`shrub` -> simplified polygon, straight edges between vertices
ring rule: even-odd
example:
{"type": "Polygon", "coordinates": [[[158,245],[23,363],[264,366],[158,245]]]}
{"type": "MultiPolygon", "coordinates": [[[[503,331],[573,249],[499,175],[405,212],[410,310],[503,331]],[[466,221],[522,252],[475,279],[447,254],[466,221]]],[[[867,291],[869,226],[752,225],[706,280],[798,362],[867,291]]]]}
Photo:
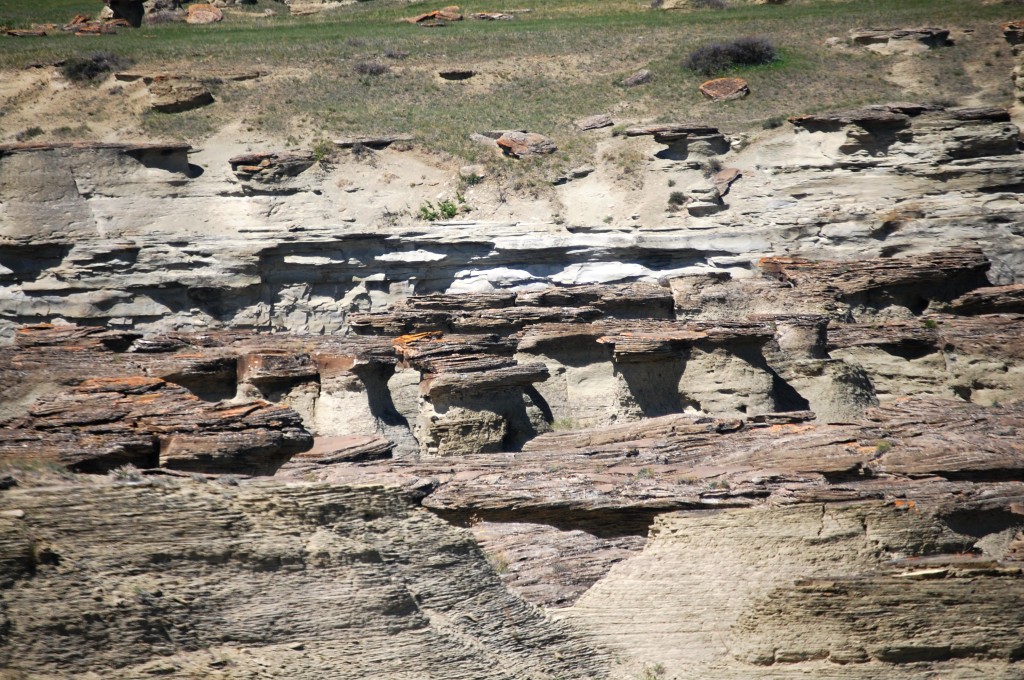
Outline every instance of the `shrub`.
{"type": "Polygon", "coordinates": [[[691,0],[690,5],[695,8],[702,9],[713,9],[718,10],[723,9],[727,9],[728,7],[726,0],[691,0]]]}
{"type": "Polygon", "coordinates": [[[23,142],[44,134],[44,130],[40,127],[34,126],[16,134],[15,137],[16,141],[23,142]]]}
{"type": "Polygon", "coordinates": [[[383,56],[388,59],[397,60],[402,60],[408,58],[410,54],[408,51],[400,50],[389,48],[383,52],[383,56]]]}
{"type": "Polygon", "coordinates": [[[387,73],[390,69],[389,65],[374,61],[360,61],[355,64],[354,69],[357,74],[367,76],[379,76],[387,73]]]}
{"type": "Polygon", "coordinates": [[[335,148],[332,141],[321,139],[314,144],[312,150],[313,160],[319,163],[323,163],[329,160],[333,153],[335,148]]]}
{"type": "Polygon", "coordinates": [[[773,62],[777,57],[775,48],[769,39],[761,37],[744,37],[723,43],[713,43],[701,46],[692,51],[684,63],[685,67],[704,76],[711,76],[739,66],[759,65],[773,62]]]}
{"type": "Polygon", "coordinates": [[[61,67],[62,74],[69,80],[76,82],[91,82],[109,72],[125,68],[133,64],[132,60],[119,56],[107,51],[100,51],[84,57],[72,57],[66,60],[61,67]]]}
{"type": "Polygon", "coordinates": [[[679,206],[685,204],[687,200],[685,193],[680,191],[672,191],[669,197],[668,202],[670,206],[679,206]]]}

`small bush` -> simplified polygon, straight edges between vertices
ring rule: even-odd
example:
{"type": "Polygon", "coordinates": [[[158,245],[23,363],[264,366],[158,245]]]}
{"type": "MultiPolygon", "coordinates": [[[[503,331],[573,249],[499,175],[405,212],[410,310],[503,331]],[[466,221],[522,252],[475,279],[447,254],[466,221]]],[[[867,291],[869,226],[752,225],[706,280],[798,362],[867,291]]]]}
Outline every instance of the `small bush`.
{"type": "Polygon", "coordinates": [[[383,52],[383,56],[388,59],[397,60],[403,60],[409,57],[410,53],[406,51],[388,48],[383,52]]]}
{"type": "Polygon", "coordinates": [[[111,71],[120,70],[129,66],[133,63],[130,59],[125,58],[107,51],[100,51],[85,57],[73,57],[66,60],[60,69],[64,77],[74,82],[92,82],[111,71]]]}
{"type": "Polygon", "coordinates": [[[16,134],[15,137],[16,141],[23,142],[44,134],[44,130],[40,127],[34,126],[16,134]]]}
{"type": "Polygon", "coordinates": [[[745,37],[722,43],[713,43],[701,46],[692,51],[684,63],[686,68],[705,76],[710,76],[724,72],[739,66],[761,65],[771,63],[777,58],[776,51],[770,40],[762,37],[745,37]]]}
{"type": "Polygon", "coordinates": [[[672,191],[669,197],[668,202],[670,206],[680,206],[685,204],[687,200],[686,196],[683,192],[679,191],[672,191]]]}
{"type": "Polygon", "coordinates": [[[419,207],[419,217],[426,221],[435,221],[440,219],[440,214],[431,201],[426,201],[419,207]]]}
{"type": "Polygon", "coordinates": [[[727,9],[728,7],[726,0],[691,0],[690,5],[695,8],[700,9],[712,9],[716,10],[727,9]]]}
{"type": "Polygon", "coordinates": [[[313,146],[312,151],[313,160],[319,163],[327,162],[333,154],[335,147],[332,141],[321,139],[316,142],[313,146]]]}
{"type": "Polygon", "coordinates": [[[767,130],[772,129],[776,129],[782,126],[785,122],[785,118],[781,116],[774,116],[764,120],[761,125],[762,128],[767,130]]]}
{"type": "Polygon", "coordinates": [[[389,72],[390,68],[388,65],[374,61],[360,61],[355,64],[354,69],[357,74],[365,76],[379,76],[389,72]]]}

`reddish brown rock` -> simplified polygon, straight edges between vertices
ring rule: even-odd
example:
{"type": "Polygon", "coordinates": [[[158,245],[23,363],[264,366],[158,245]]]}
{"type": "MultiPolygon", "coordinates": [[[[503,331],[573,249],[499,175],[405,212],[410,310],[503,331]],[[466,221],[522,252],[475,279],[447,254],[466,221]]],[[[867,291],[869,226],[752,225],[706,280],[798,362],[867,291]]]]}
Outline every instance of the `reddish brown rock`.
{"type": "Polygon", "coordinates": [[[981,288],[968,292],[954,300],[950,304],[950,311],[960,314],[999,313],[1024,313],[1024,284],[1012,284],[1012,285],[981,288]]]}
{"type": "Polygon", "coordinates": [[[557,147],[551,139],[538,133],[524,133],[516,131],[504,132],[496,141],[497,144],[506,155],[517,157],[552,154],[557,151],[557,147]]]}
{"type": "Polygon", "coordinates": [[[208,24],[222,21],[224,16],[221,10],[210,4],[189,4],[187,12],[186,21],[190,24],[208,24]]]}
{"type": "Polygon", "coordinates": [[[459,6],[448,6],[441,9],[418,15],[404,20],[409,23],[416,24],[425,24],[437,22],[461,21],[463,18],[459,6]]]}
{"type": "Polygon", "coordinates": [[[251,474],[270,474],[295,453],[308,449],[312,442],[295,411],[261,401],[237,404],[204,402],[184,388],[157,378],[137,377],[90,379],[71,389],[37,401],[23,417],[0,423],[0,457],[6,461],[36,461],[59,464],[75,470],[93,472],[109,470],[130,463],[142,468],[161,466],[194,471],[251,474]]]}
{"type": "Polygon", "coordinates": [[[739,78],[719,78],[704,82],[700,86],[700,92],[706,97],[714,101],[722,101],[740,99],[750,95],[749,85],[745,79],[739,78]]]}

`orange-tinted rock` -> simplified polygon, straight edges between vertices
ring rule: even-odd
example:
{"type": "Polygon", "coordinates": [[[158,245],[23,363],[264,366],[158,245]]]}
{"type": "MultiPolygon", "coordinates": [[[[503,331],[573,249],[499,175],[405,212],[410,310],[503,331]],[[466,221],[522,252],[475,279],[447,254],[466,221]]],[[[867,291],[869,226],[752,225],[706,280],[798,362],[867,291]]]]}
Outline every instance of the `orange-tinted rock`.
{"type": "Polygon", "coordinates": [[[407,23],[419,24],[436,22],[459,21],[463,19],[459,6],[448,6],[441,9],[419,15],[406,19],[407,23]]]}
{"type": "Polygon", "coordinates": [[[526,133],[510,130],[497,139],[497,144],[505,154],[517,157],[551,154],[557,151],[557,147],[551,139],[538,133],[526,133]]]}
{"type": "Polygon", "coordinates": [[[699,89],[702,94],[714,101],[719,101],[739,99],[750,95],[750,90],[747,81],[741,78],[720,78],[704,82],[699,89]]]}
{"type": "Polygon", "coordinates": [[[224,17],[220,9],[210,4],[190,4],[188,10],[186,20],[188,24],[207,24],[222,21],[224,17]]]}
{"type": "Polygon", "coordinates": [[[1012,45],[1024,43],[1024,20],[1018,20],[1005,23],[1002,26],[1003,33],[1006,40],[1012,45]]]}

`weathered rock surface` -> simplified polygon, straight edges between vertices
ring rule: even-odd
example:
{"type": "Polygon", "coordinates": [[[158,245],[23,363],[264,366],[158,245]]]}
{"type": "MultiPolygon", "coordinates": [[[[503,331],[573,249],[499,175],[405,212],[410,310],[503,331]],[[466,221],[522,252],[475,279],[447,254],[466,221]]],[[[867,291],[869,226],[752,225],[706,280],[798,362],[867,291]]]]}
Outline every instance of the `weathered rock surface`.
{"type": "Polygon", "coordinates": [[[7,418],[0,427],[0,459],[22,479],[25,459],[102,472],[131,461],[143,472],[117,471],[126,483],[0,491],[0,529],[10,568],[35,571],[1,592],[12,631],[1,647],[12,663],[71,673],[118,667],[122,674],[203,672],[213,662],[244,672],[258,661],[273,674],[382,672],[420,644],[431,645],[431,672],[449,677],[642,677],[644,665],[659,664],[667,674],[718,678],[1012,676],[1020,670],[1007,618],[992,593],[1017,594],[1023,549],[1024,316],[1011,313],[1015,289],[988,285],[992,262],[978,249],[961,248],[917,255],[844,261],[775,256],[761,259],[757,276],[688,273],[659,283],[568,285],[477,293],[412,295],[387,311],[352,315],[350,336],[231,332],[145,334],[129,329],[52,325],[24,326],[0,353],[0,395],[7,418]],[[67,502],[116,519],[108,504],[150,518],[134,535],[170,536],[162,522],[190,531],[177,512],[184,497],[192,521],[207,524],[178,549],[216,551],[216,570],[152,538],[164,567],[143,569],[125,561],[154,559],[115,531],[93,529],[91,514],[73,533],[45,522],[65,522],[67,502]],[[470,548],[444,563],[445,570],[401,607],[366,583],[348,596],[361,561],[346,551],[354,539],[376,578],[393,589],[428,574],[415,556],[448,544],[429,527],[445,527],[425,512],[472,529],[490,565],[470,548]],[[168,636],[126,622],[114,645],[79,642],[90,630],[62,622],[99,588],[120,603],[122,577],[146,595],[120,605],[120,622],[159,621],[168,636]],[[176,469],[200,473],[276,474],[274,480],[229,487],[163,477],[176,469]],[[61,656],[31,642],[51,630],[76,654],[61,656]],[[566,619],[558,630],[500,585],[566,619]],[[347,603],[324,615],[292,589],[347,603]],[[395,549],[366,536],[403,521],[395,549]],[[968,611],[981,624],[960,626],[950,610],[968,611]],[[283,603],[299,613],[266,628],[283,603]],[[385,509],[364,510],[365,497],[390,499],[385,509]],[[603,648],[616,650],[621,666],[608,667],[603,648]],[[362,652],[347,640],[357,620],[362,652]],[[273,584],[251,576],[273,569],[273,584]],[[328,593],[308,587],[326,577],[328,593]],[[929,606],[939,591],[947,606],[929,606]]]}
{"type": "Polygon", "coordinates": [[[705,96],[714,101],[725,101],[743,98],[750,94],[750,90],[748,82],[744,79],[740,78],[719,78],[704,82],[700,86],[700,92],[705,96]]]}
{"type": "Polygon", "coordinates": [[[516,131],[508,131],[501,135],[496,141],[499,148],[507,155],[518,157],[552,154],[558,149],[552,139],[538,133],[524,133],[516,131]]]}
{"type": "Polygon", "coordinates": [[[946,29],[934,28],[909,28],[907,29],[858,29],[850,32],[850,40],[853,44],[866,47],[870,50],[885,54],[901,53],[926,50],[953,45],[949,37],[950,31],[946,29]]]}
{"type": "Polygon", "coordinates": [[[566,626],[548,621],[538,610],[506,592],[468,534],[447,525],[397,492],[318,485],[244,484],[240,486],[155,479],[120,483],[101,481],[7,490],[0,497],[0,543],[3,553],[0,598],[7,632],[0,644],[0,662],[8,672],[50,676],[145,678],[155,675],[218,677],[363,678],[607,678],[607,658],[566,626]]]}
{"type": "MultiPolygon", "coordinates": [[[[6,201],[0,215],[0,335],[10,338],[16,325],[59,319],[120,324],[149,330],[230,327],[335,332],[347,329],[351,313],[378,312],[407,294],[518,289],[554,284],[650,281],[704,272],[748,277],[759,258],[785,252],[814,259],[848,260],[866,256],[893,258],[970,243],[995,263],[987,274],[995,285],[1017,284],[1024,269],[1020,207],[1014,197],[1022,181],[1015,127],[1000,110],[941,110],[907,103],[856,114],[805,118],[792,135],[780,131],[772,146],[733,152],[722,132],[683,125],[634,128],[632,134],[658,136],[667,145],[655,162],[701,165],[711,155],[729,154],[722,160],[745,175],[711,214],[665,216],[665,195],[650,198],[663,224],[645,224],[638,233],[571,233],[556,225],[471,224],[428,232],[416,227],[337,223],[338,210],[359,211],[366,198],[344,192],[331,172],[302,174],[302,180],[279,187],[239,179],[233,172],[199,172],[183,146],[149,151],[99,145],[7,147],[0,154],[0,181],[6,201]],[[939,182],[942,192],[920,191],[939,182]]],[[[227,168],[229,153],[206,166],[227,168]]]]}
{"type": "Polygon", "coordinates": [[[151,98],[151,106],[153,110],[165,113],[175,113],[187,111],[214,103],[213,94],[201,83],[189,80],[175,79],[155,80],[149,87],[151,98]]]}
{"type": "Polygon", "coordinates": [[[309,448],[312,441],[294,410],[264,402],[208,404],[183,388],[158,378],[128,378],[97,378],[84,381],[70,391],[36,402],[24,418],[0,422],[0,456],[9,462],[34,461],[58,463],[79,471],[102,472],[125,464],[219,473],[271,474],[294,454],[309,448]]]}

